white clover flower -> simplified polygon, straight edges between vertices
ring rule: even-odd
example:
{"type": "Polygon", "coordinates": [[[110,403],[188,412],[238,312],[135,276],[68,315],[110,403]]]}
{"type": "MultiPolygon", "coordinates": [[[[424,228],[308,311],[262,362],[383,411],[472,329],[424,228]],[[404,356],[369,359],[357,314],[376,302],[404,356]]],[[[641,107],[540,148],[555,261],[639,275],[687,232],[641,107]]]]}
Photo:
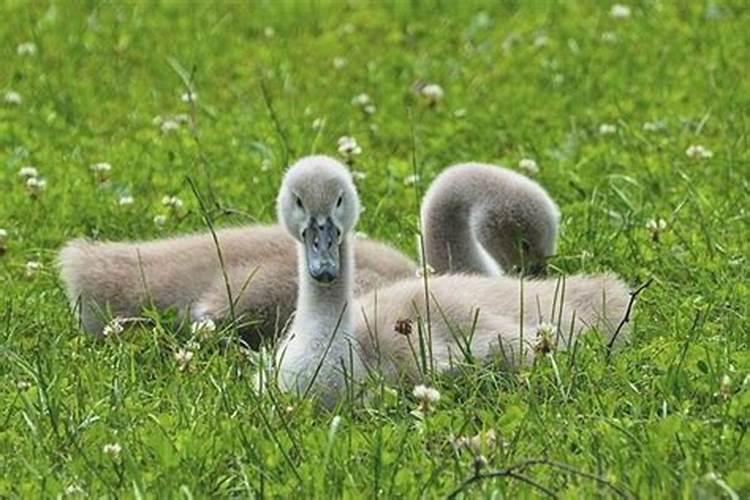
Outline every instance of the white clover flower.
{"type": "Polygon", "coordinates": [[[19,171],[18,175],[24,179],[26,179],[38,177],[39,174],[37,169],[35,167],[31,166],[23,166],[19,171]]]}
{"type": "Polygon", "coordinates": [[[441,86],[433,83],[434,84],[426,84],[421,88],[420,93],[431,105],[434,105],[443,99],[444,95],[444,92],[441,86]]]}
{"type": "Polygon", "coordinates": [[[372,114],[376,112],[376,108],[371,99],[369,95],[365,93],[362,93],[355,96],[352,100],[352,105],[359,107],[367,114],[372,114]]]}
{"type": "Polygon", "coordinates": [[[31,383],[25,380],[18,380],[16,383],[16,387],[19,391],[23,391],[27,390],[31,388],[31,383]]]}
{"type": "Polygon", "coordinates": [[[348,160],[351,160],[355,156],[359,155],[362,151],[356,140],[352,137],[347,136],[343,136],[338,139],[337,143],[338,147],[338,151],[342,156],[348,160]]]}
{"type": "Polygon", "coordinates": [[[37,47],[35,43],[31,42],[25,42],[17,45],[17,54],[20,56],[27,56],[25,55],[32,56],[37,53],[37,47]]]}
{"type": "Polygon", "coordinates": [[[356,95],[352,100],[352,105],[358,106],[362,107],[370,103],[371,103],[371,99],[369,95],[365,93],[363,93],[356,95]]]}
{"type": "Polygon", "coordinates": [[[133,205],[135,200],[134,200],[133,196],[129,195],[124,195],[119,197],[118,201],[118,205],[121,206],[126,206],[133,205]]]}
{"type": "Polygon", "coordinates": [[[64,491],[65,495],[68,496],[75,496],[80,495],[84,493],[84,490],[79,485],[75,483],[72,483],[66,487],[64,491]]]}
{"type": "Polygon", "coordinates": [[[4,97],[4,102],[8,104],[15,105],[20,105],[22,102],[22,96],[17,92],[10,90],[5,92],[4,97]]]}
{"type": "Polygon", "coordinates": [[[115,317],[106,324],[102,330],[102,336],[107,337],[115,336],[120,334],[124,331],[124,327],[121,318],[115,317]]]}
{"type": "Polygon", "coordinates": [[[42,193],[46,189],[47,183],[46,179],[36,177],[32,177],[26,180],[26,186],[27,190],[31,196],[36,196],[42,193]]]}
{"type": "Polygon", "coordinates": [[[104,454],[108,455],[113,458],[118,458],[121,452],[122,448],[119,443],[108,443],[103,446],[102,450],[104,454]]]}
{"type": "Polygon", "coordinates": [[[538,174],[540,169],[536,161],[532,159],[528,158],[524,158],[519,161],[518,166],[521,171],[528,175],[532,176],[538,174]]]}
{"type": "Polygon", "coordinates": [[[176,121],[172,119],[166,119],[161,123],[160,128],[163,133],[169,133],[177,130],[180,128],[180,124],[176,121]]]}
{"type": "Polygon", "coordinates": [[[600,135],[610,135],[615,133],[617,129],[615,124],[604,123],[600,125],[598,130],[600,135]]]}
{"type": "Polygon", "coordinates": [[[186,369],[194,357],[194,352],[191,350],[182,348],[175,351],[174,356],[178,364],[181,371],[186,369]]]}
{"type": "Polygon", "coordinates": [[[648,220],[646,224],[646,228],[652,231],[664,231],[667,227],[667,223],[664,219],[661,218],[657,219],[652,219],[648,220]]]}
{"type": "Polygon", "coordinates": [[[268,26],[264,28],[264,36],[267,38],[273,38],[275,35],[275,30],[273,27],[269,26],[268,26]]]}
{"type": "Polygon", "coordinates": [[[440,392],[437,389],[420,384],[414,387],[413,392],[413,396],[420,401],[420,404],[422,411],[429,411],[432,405],[436,404],[440,400],[441,396],[440,392]]]}
{"type": "Polygon", "coordinates": [[[341,57],[335,57],[332,62],[334,69],[339,70],[343,69],[347,64],[347,60],[345,58],[341,57]]]}
{"type": "Polygon", "coordinates": [[[187,89],[189,91],[182,93],[181,98],[182,101],[188,103],[196,102],[198,99],[198,93],[191,89],[187,89]]]}
{"type": "Polygon", "coordinates": [[[407,186],[411,186],[417,184],[420,180],[420,176],[417,174],[413,174],[406,176],[403,181],[404,185],[407,186]]]}
{"type": "Polygon", "coordinates": [[[666,124],[662,121],[658,121],[650,122],[645,122],[642,127],[644,131],[653,132],[664,130],[666,128],[666,124]]]}
{"type": "Polygon", "coordinates": [[[170,209],[170,210],[177,211],[183,208],[183,201],[176,196],[172,196],[166,195],[162,199],[162,204],[170,209]]]}
{"type": "Polygon", "coordinates": [[[101,162],[90,165],[90,169],[97,174],[102,174],[110,172],[112,168],[111,164],[110,164],[106,162],[101,162]]]}
{"type": "Polygon", "coordinates": [[[618,40],[617,34],[611,31],[607,31],[601,34],[601,40],[607,43],[616,43],[618,40]]]}
{"type": "Polygon", "coordinates": [[[26,276],[30,278],[34,276],[43,270],[44,266],[41,262],[35,261],[28,261],[25,265],[25,272],[26,276]]]}
{"type": "Polygon", "coordinates": [[[706,148],[701,145],[690,145],[685,152],[687,156],[691,158],[702,159],[709,159],[713,157],[713,152],[706,148]]]}
{"type": "Polygon", "coordinates": [[[621,4],[614,4],[611,8],[610,13],[611,17],[618,19],[625,19],[631,17],[631,10],[629,6],[621,4]]]}
{"type": "Polygon", "coordinates": [[[204,318],[191,324],[191,333],[194,335],[199,335],[210,334],[215,332],[217,327],[214,321],[210,318],[204,318]]]}
{"type": "Polygon", "coordinates": [[[434,268],[428,264],[426,265],[417,267],[416,271],[415,272],[415,276],[418,278],[423,278],[425,275],[425,270],[427,275],[432,275],[436,274],[436,272],[434,268]]]}
{"type": "Polygon", "coordinates": [[[658,218],[660,219],[651,219],[647,221],[646,226],[647,230],[651,233],[652,240],[658,243],[660,234],[667,229],[668,224],[664,219],[658,218]]]}
{"type": "Polygon", "coordinates": [[[161,214],[157,214],[159,215],[154,216],[153,221],[155,225],[159,228],[161,228],[166,224],[167,220],[167,219],[166,215],[161,214]]]}

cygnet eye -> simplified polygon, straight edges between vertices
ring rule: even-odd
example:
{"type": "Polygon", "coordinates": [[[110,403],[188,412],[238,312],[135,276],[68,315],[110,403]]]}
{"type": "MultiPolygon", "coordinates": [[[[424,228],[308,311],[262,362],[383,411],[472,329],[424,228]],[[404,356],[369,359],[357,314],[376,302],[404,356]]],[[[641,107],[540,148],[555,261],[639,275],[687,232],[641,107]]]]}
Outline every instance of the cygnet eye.
{"type": "Polygon", "coordinates": [[[343,195],[340,195],[338,199],[336,205],[337,208],[341,206],[343,202],[343,195]]]}
{"type": "Polygon", "coordinates": [[[296,195],[295,200],[296,206],[301,209],[304,209],[302,201],[300,197],[296,195]]]}

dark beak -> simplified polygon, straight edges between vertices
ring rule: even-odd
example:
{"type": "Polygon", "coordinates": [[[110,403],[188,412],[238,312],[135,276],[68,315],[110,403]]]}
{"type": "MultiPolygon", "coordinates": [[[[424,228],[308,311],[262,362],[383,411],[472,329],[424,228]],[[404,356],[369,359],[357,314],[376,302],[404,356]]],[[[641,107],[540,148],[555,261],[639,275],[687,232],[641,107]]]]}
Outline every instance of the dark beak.
{"type": "Polygon", "coordinates": [[[310,220],[307,227],[303,233],[306,252],[306,257],[309,275],[315,280],[321,283],[330,283],[338,277],[339,273],[339,255],[338,236],[336,228],[330,217],[323,224],[319,224],[314,218],[310,220]]]}

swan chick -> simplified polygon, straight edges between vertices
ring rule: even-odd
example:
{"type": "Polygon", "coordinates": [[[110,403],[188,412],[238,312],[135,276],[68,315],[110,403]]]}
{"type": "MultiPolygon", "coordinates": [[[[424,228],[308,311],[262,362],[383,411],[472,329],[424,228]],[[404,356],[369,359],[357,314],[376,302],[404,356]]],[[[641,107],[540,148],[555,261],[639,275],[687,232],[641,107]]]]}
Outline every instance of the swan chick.
{"type": "Polygon", "coordinates": [[[359,199],[350,174],[344,166],[334,159],[324,156],[309,156],[300,160],[287,171],[278,196],[277,207],[279,221],[297,242],[299,286],[296,311],[290,332],[278,348],[279,383],[282,388],[304,394],[314,384],[319,388],[326,387],[331,399],[344,389],[344,378],[339,376],[337,363],[344,362],[344,371],[359,370],[358,356],[345,340],[353,326],[352,315],[347,310],[347,303],[351,298],[354,279],[352,245],[350,234],[355,226],[360,212],[359,199]],[[338,334],[343,341],[328,342],[338,334]],[[314,368],[319,364],[324,365],[317,375],[314,368]],[[346,348],[350,348],[351,356],[346,356],[346,348]]]}
{"type": "Polygon", "coordinates": [[[425,195],[421,209],[426,262],[439,273],[458,272],[491,275],[520,271],[536,275],[544,269],[547,258],[554,255],[560,217],[559,209],[550,196],[537,182],[506,168],[480,163],[464,163],[448,167],[433,181],[425,195]]]}
{"type": "Polygon", "coordinates": [[[428,293],[423,280],[407,279],[356,297],[352,289],[355,277],[350,236],[360,212],[357,192],[345,167],[332,158],[316,156],[301,159],[289,169],[281,185],[277,207],[279,220],[296,241],[299,279],[296,312],[290,328],[277,349],[276,360],[279,387],[303,395],[312,393],[329,408],[347,394],[354,394],[369,373],[377,372],[391,382],[403,380],[420,381],[431,370],[448,371],[467,359],[486,361],[503,354],[511,369],[529,361],[523,355],[533,350],[534,334],[541,324],[555,323],[555,345],[565,350],[584,329],[595,328],[606,338],[612,337],[629,301],[628,289],[620,279],[608,274],[536,280],[456,274],[430,277],[428,293]],[[417,338],[422,331],[429,331],[429,338],[417,338]]]}

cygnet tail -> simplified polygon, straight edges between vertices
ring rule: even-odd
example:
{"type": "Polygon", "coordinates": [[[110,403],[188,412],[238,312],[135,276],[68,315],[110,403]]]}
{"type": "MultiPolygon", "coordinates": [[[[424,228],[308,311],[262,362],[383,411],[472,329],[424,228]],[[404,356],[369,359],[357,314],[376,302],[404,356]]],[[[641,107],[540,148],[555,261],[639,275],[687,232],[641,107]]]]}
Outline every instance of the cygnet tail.
{"type": "Polygon", "coordinates": [[[623,323],[631,297],[629,289],[621,279],[612,274],[605,273],[596,275],[583,275],[562,277],[558,279],[531,280],[526,283],[524,296],[526,301],[524,317],[532,332],[536,331],[539,324],[544,323],[554,325],[555,329],[563,338],[571,340],[583,330],[594,328],[602,335],[606,343],[610,343],[617,332],[616,344],[622,342],[628,336],[623,323]]]}

